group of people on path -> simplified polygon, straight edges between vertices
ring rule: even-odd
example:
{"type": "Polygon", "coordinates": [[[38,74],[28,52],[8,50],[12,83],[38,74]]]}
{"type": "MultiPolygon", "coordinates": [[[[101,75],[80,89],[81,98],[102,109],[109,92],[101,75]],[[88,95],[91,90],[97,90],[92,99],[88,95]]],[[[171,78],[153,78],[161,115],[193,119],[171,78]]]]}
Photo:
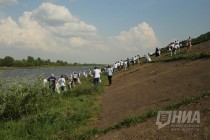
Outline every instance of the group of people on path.
{"type": "MultiPolygon", "coordinates": [[[[128,68],[132,65],[135,66],[133,65],[138,64],[142,61],[140,61],[141,57],[138,55],[137,55],[130,58],[125,59],[127,60],[116,61],[113,65],[109,65],[107,69],[107,73],[109,81],[109,85],[111,85],[112,81],[112,77],[113,73],[115,73],[122,70],[126,70],[128,68]]],[[[182,52],[181,51],[182,44],[180,44],[179,40],[175,40],[177,41],[171,42],[168,46],[170,53],[171,51],[171,56],[176,55],[178,50],[178,53],[182,52]]],[[[187,43],[186,45],[188,49],[188,52],[192,51],[191,50],[192,45],[191,42],[191,38],[189,37],[188,41],[187,39],[187,43]]],[[[161,49],[157,47],[156,46],[155,53],[156,58],[159,58],[157,57],[161,56],[161,49]]],[[[144,57],[146,62],[151,62],[152,60],[149,53],[147,54],[145,54],[144,57]]]]}
{"type": "Polygon", "coordinates": [[[140,61],[141,57],[139,55],[135,55],[137,56],[134,56],[130,58],[128,58],[124,60],[117,61],[109,67],[112,67],[113,71],[113,73],[115,73],[122,70],[126,70],[127,68],[131,68],[130,67],[140,63],[140,61]]]}
{"type": "MultiPolygon", "coordinates": [[[[106,73],[108,78],[109,84],[110,86],[112,83],[112,78],[113,74],[114,74],[120,71],[125,70],[126,70],[132,66],[136,65],[141,63],[141,60],[139,60],[143,58],[139,56],[141,55],[137,55],[135,56],[134,56],[130,58],[128,58],[124,60],[117,61],[113,64],[111,65],[107,65],[106,69],[105,67],[105,71],[106,73]]],[[[148,54],[144,55],[144,57],[146,62],[150,62],[152,61],[149,54],[148,54]]],[[[98,75],[98,71],[97,68],[95,68],[96,70],[93,71],[97,74],[95,75],[98,75]]],[[[98,81],[97,83],[98,80],[96,76],[96,82],[94,82],[97,86],[98,81]]],[[[160,51],[159,52],[160,54],[160,51]]]]}
{"type": "MultiPolygon", "coordinates": [[[[100,77],[101,69],[100,69],[96,67],[95,67],[93,72],[94,80],[94,85],[97,85],[95,86],[99,85],[99,84],[101,81],[100,77]]],[[[110,65],[109,65],[104,69],[106,74],[108,78],[109,83],[109,87],[112,83],[112,77],[114,70],[112,66],[110,65]]]]}
{"type": "MultiPolygon", "coordinates": [[[[112,77],[113,73],[115,73],[122,70],[126,70],[128,68],[132,65],[135,66],[133,65],[138,64],[142,61],[140,61],[141,57],[138,55],[136,55],[131,58],[127,58],[126,60],[117,61],[112,65],[108,65],[107,70],[106,68],[107,77],[108,75],[109,85],[113,84],[112,83],[112,77]]],[[[171,57],[174,53],[175,56],[177,54],[177,50],[179,54],[181,51],[182,44],[180,44],[179,40],[175,40],[177,41],[171,42],[168,46],[169,50],[171,53],[171,57]]],[[[189,53],[191,50],[192,45],[191,41],[191,37],[189,37],[187,41],[187,43],[186,45],[189,53]]],[[[155,53],[156,58],[159,58],[157,57],[161,56],[161,49],[157,47],[156,46],[155,53]]],[[[151,62],[152,60],[149,53],[147,54],[145,54],[144,57],[146,62],[151,62]]]]}
{"type": "MultiPolygon", "coordinates": [[[[53,91],[57,91],[59,94],[60,92],[60,88],[62,92],[67,90],[66,86],[68,89],[70,89],[77,85],[77,84],[81,84],[80,77],[80,73],[74,72],[75,73],[71,74],[69,78],[67,76],[63,75],[57,80],[53,74],[47,79],[44,79],[44,83],[45,85],[48,81],[49,83],[49,88],[53,91]],[[67,86],[66,85],[67,81],[69,81],[68,82],[67,86]]],[[[140,62],[141,57],[138,55],[132,57],[124,60],[117,61],[112,65],[107,65],[107,67],[105,69],[105,73],[106,73],[108,78],[109,84],[110,86],[112,83],[112,78],[113,74],[119,71],[124,70],[125,70],[131,66],[133,66],[140,63],[141,61],[140,62]]],[[[96,67],[95,67],[93,71],[93,73],[89,68],[88,74],[85,72],[83,72],[83,76],[87,78],[88,76],[93,77],[93,84],[97,86],[101,81],[100,75],[102,71],[101,70],[100,68],[96,67]]],[[[172,42],[168,45],[169,51],[171,52],[171,56],[176,55],[178,50],[179,53],[182,46],[182,43],[181,45],[177,39],[176,41],[172,42]]],[[[188,48],[188,52],[192,51],[191,50],[192,45],[191,43],[191,39],[189,36],[189,38],[186,45],[188,48]]],[[[161,50],[160,48],[156,48],[155,51],[155,55],[157,59],[160,55],[161,57],[161,50]]],[[[146,62],[151,62],[150,54],[149,53],[145,55],[144,56],[146,62]]]]}
{"type": "Polygon", "coordinates": [[[172,42],[168,45],[169,51],[171,52],[171,56],[178,54],[177,53],[177,49],[180,54],[180,48],[182,47],[182,43],[181,45],[177,39],[176,41],[172,42]]]}
{"type": "MultiPolygon", "coordinates": [[[[69,90],[76,86],[76,85],[81,84],[80,77],[83,76],[85,78],[89,77],[93,78],[93,83],[96,87],[97,86],[102,82],[101,79],[101,74],[102,72],[100,68],[96,67],[95,67],[93,71],[89,69],[87,74],[84,70],[83,74],[82,76],[80,72],[75,72],[69,76],[69,77],[65,75],[61,75],[60,78],[56,78],[54,74],[50,74],[52,75],[48,78],[45,78],[44,81],[44,87],[46,87],[48,83],[49,84],[49,88],[52,92],[56,92],[58,93],[69,90]]],[[[112,83],[113,68],[111,66],[107,66],[109,67],[105,68],[105,73],[107,74],[109,82],[109,85],[113,84],[112,83]]]]}
{"type": "MultiPolygon", "coordinates": [[[[171,57],[172,56],[177,54],[177,50],[179,54],[181,52],[181,48],[183,47],[181,43],[180,44],[178,40],[177,40],[173,42],[171,42],[168,46],[168,48],[171,53],[171,57]]],[[[186,48],[187,46],[187,51],[188,53],[192,51],[192,41],[190,35],[188,39],[187,38],[186,48]]]]}
{"type": "Polygon", "coordinates": [[[50,74],[52,75],[48,78],[45,78],[44,81],[44,86],[45,88],[48,82],[49,86],[49,87],[52,92],[57,91],[55,92],[60,93],[60,89],[62,91],[66,91],[71,89],[77,85],[82,83],[81,82],[80,77],[83,76],[83,77],[87,78],[89,76],[93,76],[90,69],[89,68],[88,74],[84,71],[82,76],[81,74],[81,72],[73,72],[69,77],[65,75],[61,75],[60,78],[56,78],[54,74],[50,74]]]}

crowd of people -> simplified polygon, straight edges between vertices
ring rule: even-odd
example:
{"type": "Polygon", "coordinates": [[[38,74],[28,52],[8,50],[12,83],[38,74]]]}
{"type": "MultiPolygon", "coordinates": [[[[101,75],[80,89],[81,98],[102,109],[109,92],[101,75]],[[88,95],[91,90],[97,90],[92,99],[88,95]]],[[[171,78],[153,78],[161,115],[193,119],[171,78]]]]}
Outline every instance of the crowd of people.
{"type": "MultiPolygon", "coordinates": [[[[45,78],[44,81],[44,87],[50,86],[49,87],[49,89],[53,92],[55,92],[60,93],[65,91],[70,90],[79,84],[81,84],[81,82],[80,78],[88,78],[88,77],[93,79],[93,83],[96,87],[97,86],[102,82],[101,79],[101,75],[102,71],[101,68],[96,67],[95,66],[93,70],[90,69],[86,72],[85,70],[83,73],[79,72],[74,72],[68,76],[66,75],[61,75],[58,79],[53,73],[49,78],[45,78]]],[[[106,67],[108,68],[104,68],[105,71],[103,71],[107,74],[109,82],[109,84],[110,86],[112,82],[111,81],[112,79],[113,69],[110,65],[106,67]]]]}
{"type": "MultiPolygon", "coordinates": [[[[60,93],[60,89],[61,91],[65,91],[74,87],[78,84],[81,84],[80,77],[82,76],[86,78],[89,76],[93,78],[93,84],[97,86],[98,84],[102,82],[100,76],[100,75],[102,72],[100,68],[95,67],[93,71],[89,69],[87,73],[84,71],[81,76],[81,72],[75,72],[68,77],[65,75],[61,75],[57,80],[53,74],[47,79],[44,79],[44,84],[46,87],[46,83],[49,83],[49,88],[53,91],[57,91],[55,92],[60,93]]],[[[107,65],[106,69],[105,67],[104,70],[104,71],[107,75],[107,76],[109,83],[109,87],[112,83],[112,78],[113,74],[118,72],[122,70],[126,70],[132,66],[136,65],[141,63],[141,59],[145,61],[147,63],[152,61],[152,60],[149,53],[147,54],[146,54],[142,57],[139,56],[141,55],[137,55],[130,58],[127,58],[123,60],[117,61],[113,64],[111,65],[107,65]]],[[[177,39],[176,41],[172,42],[168,45],[168,50],[170,51],[171,55],[172,56],[177,54],[177,52],[180,53],[180,48],[182,47],[182,43],[181,45],[177,39]]],[[[156,58],[160,57],[161,55],[161,49],[157,47],[155,50],[155,54],[156,58]]],[[[191,43],[191,39],[189,36],[189,38],[186,45],[188,49],[188,53],[189,51],[190,53],[192,44],[191,43]]]]}
{"type": "MultiPolygon", "coordinates": [[[[126,69],[131,67],[132,66],[137,65],[135,64],[140,64],[141,62],[141,58],[143,58],[138,55],[135,56],[131,57],[132,58],[127,58],[123,60],[117,61],[113,64],[114,65],[109,66],[113,68],[113,73],[115,73],[122,70],[126,70],[126,69]]],[[[149,54],[145,55],[144,57],[146,61],[146,62],[150,62],[152,61],[149,55],[149,54]]]]}
{"type": "MultiPolygon", "coordinates": [[[[149,53],[147,54],[146,54],[142,57],[140,57],[140,55],[133,56],[133,57],[118,61],[116,61],[113,65],[109,65],[107,69],[108,71],[106,72],[108,73],[112,73],[110,74],[111,76],[113,72],[114,73],[119,72],[117,71],[125,70],[131,66],[133,66],[137,64],[139,64],[141,63],[141,59],[145,61],[144,62],[148,63],[153,61],[152,60],[149,53]],[[110,69],[112,69],[112,72],[110,72],[110,69]]],[[[177,41],[171,42],[168,46],[168,48],[171,54],[171,56],[176,55],[176,54],[181,52],[181,47],[183,47],[182,44],[180,44],[179,40],[175,40],[177,41]]],[[[192,45],[191,42],[191,38],[189,37],[188,41],[187,39],[187,43],[186,45],[189,53],[191,50],[192,45]]],[[[157,47],[156,46],[155,53],[156,58],[160,57],[161,55],[161,49],[157,47]]],[[[111,85],[112,81],[111,83],[111,77],[107,74],[108,76],[109,81],[109,85],[111,85]]]]}
{"type": "MultiPolygon", "coordinates": [[[[170,51],[171,55],[171,56],[176,55],[176,54],[181,52],[181,48],[184,47],[179,41],[180,40],[175,40],[177,41],[171,42],[168,46],[168,50],[170,51]]],[[[187,51],[188,53],[191,52],[192,48],[192,41],[190,35],[188,39],[187,38],[187,42],[185,46],[186,48],[187,46],[187,51]]]]}
{"type": "Polygon", "coordinates": [[[68,77],[67,75],[62,75],[58,78],[56,78],[54,74],[50,74],[52,75],[48,78],[45,78],[44,81],[44,87],[48,87],[46,86],[49,85],[49,90],[50,88],[52,92],[55,92],[60,93],[62,91],[66,91],[71,89],[79,84],[81,84],[81,82],[80,78],[82,77],[87,78],[88,76],[92,77],[95,75],[93,75],[91,70],[89,68],[88,72],[84,71],[83,73],[79,72],[75,72],[71,73],[68,77]]]}
{"type": "Polygon", "coordinates": [[[172,56],[177,54],[177,50],[179,54],[180,52],[180,48],[182,47],[182,43],[181,45],[177,39],[176,41],[172,42],[168,45],[169,51],[171,52],[171,56],[172,56]]]}

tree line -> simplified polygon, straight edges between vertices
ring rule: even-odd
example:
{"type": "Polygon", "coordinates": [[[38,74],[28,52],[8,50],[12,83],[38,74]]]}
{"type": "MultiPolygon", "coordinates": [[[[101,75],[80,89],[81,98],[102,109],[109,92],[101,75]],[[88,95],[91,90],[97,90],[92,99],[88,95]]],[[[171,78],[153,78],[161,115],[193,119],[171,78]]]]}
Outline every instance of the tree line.
{"type": "Polygon", "coordinates": [[[39,57],[35,59],[34,57],[30,56],[27,57],[27,59],[17,60],[16,61],[13,57],[9,56],[5,56],[4,58],[0,58],[0,67],[32,67],[49,66],[69,66],[86,65],[91,65],[89,64],[81,64],[75,63],[71,64],[65,61],[59,60],[58,60],[55,62],[53,62],[49,59],[46,60],[42,59],[39,57]]]}

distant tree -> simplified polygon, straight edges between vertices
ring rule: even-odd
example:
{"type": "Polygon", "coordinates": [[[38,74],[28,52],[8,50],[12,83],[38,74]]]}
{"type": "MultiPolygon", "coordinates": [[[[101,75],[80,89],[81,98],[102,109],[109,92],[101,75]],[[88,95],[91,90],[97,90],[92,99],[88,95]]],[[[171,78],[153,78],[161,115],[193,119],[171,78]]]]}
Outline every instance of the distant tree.
{"type": "Polygon", "coordinates": [[[22,59],[22,63],[23,61],[24,66],[28,66],[27,60],[26,59],[22,59]]]}
{"type": "Polygon", "coordinates": [[[52,66],[56,66],[56,62],[51,62],[51,64],[52,66]]]}
{"type": "Polygon", "coordinates": [[[57,60],[56,63],[57,66],[64,66],[66,64],[61,60],[57,60]]]}
{"type": "Polygon", "coordinates": [[[65,61],[64,64],[66,67],[68,64],[68,62],[65,61]]]}
{"type": "Polygon", "coordinates": [[[4,59],[0,59],[0,66],[4,66],[4,59]]]}
{"type": "Polygon", "coordinates": [[[14,62],[14,66],[17,67],[26,67],[27,66],[27,62],[26,64],[23,60],[15,60],[14,62]]]}
{"type": "Polygon", "coordinates": [[[35,66],[42,66],[44,62],[43,61],[39,56],[35,61],[35,66]]]}
{"type": "Polygon", "coordinates": [[[5,65],[3,66],[12,67],[14,64],[14,58],[10,56],[5,56],[3,64],[5,65]]]}
{"type": "Polygon", "coordinates": [[[50,59],[46,59],[48,60],[45,60],[45,65],[51,65],[51,63],[50,59]]]}
{"type": "Polygon", "coordinates": [[[32,56],[28,56],[27,58],[27,62],[29,66],[35,66],[35,61],[33,57],[32,56]]]}
{"type": "Polygon", "coordinates": [[[12,67],[10,66],[20,67],[24,67],[39,66],[45,66],[43,65],[52,66],[65,66],[78,65],[78,63],[74,64],[69,64],[68,62],[60,60],[58,60],[55,62],[51,62],[51,60],[49,59],[46,60],[42,59],[39,57],[36,59],[33,58],[35,57],[29,56],[28,55],[27,59],[18,60],[14,60],[11,56],[7,56],[3,59],[0,59],[0,66],[5,66],[12,67]]]}

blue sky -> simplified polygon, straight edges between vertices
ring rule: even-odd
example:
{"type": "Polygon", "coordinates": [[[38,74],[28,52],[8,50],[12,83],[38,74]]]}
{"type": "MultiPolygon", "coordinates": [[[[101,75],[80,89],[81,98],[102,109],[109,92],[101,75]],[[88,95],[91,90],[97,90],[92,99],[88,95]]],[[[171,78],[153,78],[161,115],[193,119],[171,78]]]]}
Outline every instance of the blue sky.
{"type": "Polygon", "coordinates": [[[210,21],[209,12],[210,0],[121,0],[36,0],[32,1],[26,0],[0,0],[0,31],[5,33],[0,35],[0,57],[2,58],[7,55],[12,56],[17,59],[25,58],[30,55],[36,58],[39,57],[46,59],[57,60],[64,60],[68,62],[93,63],[112,63],[118,60],[124,59],[140,54],[141,56],[149,52],[154,52],[155,47],[164,47],[170,42],[176,39],[181,40],[186,39],[190,36],[195,37],[210,31],[210,21]]]}

